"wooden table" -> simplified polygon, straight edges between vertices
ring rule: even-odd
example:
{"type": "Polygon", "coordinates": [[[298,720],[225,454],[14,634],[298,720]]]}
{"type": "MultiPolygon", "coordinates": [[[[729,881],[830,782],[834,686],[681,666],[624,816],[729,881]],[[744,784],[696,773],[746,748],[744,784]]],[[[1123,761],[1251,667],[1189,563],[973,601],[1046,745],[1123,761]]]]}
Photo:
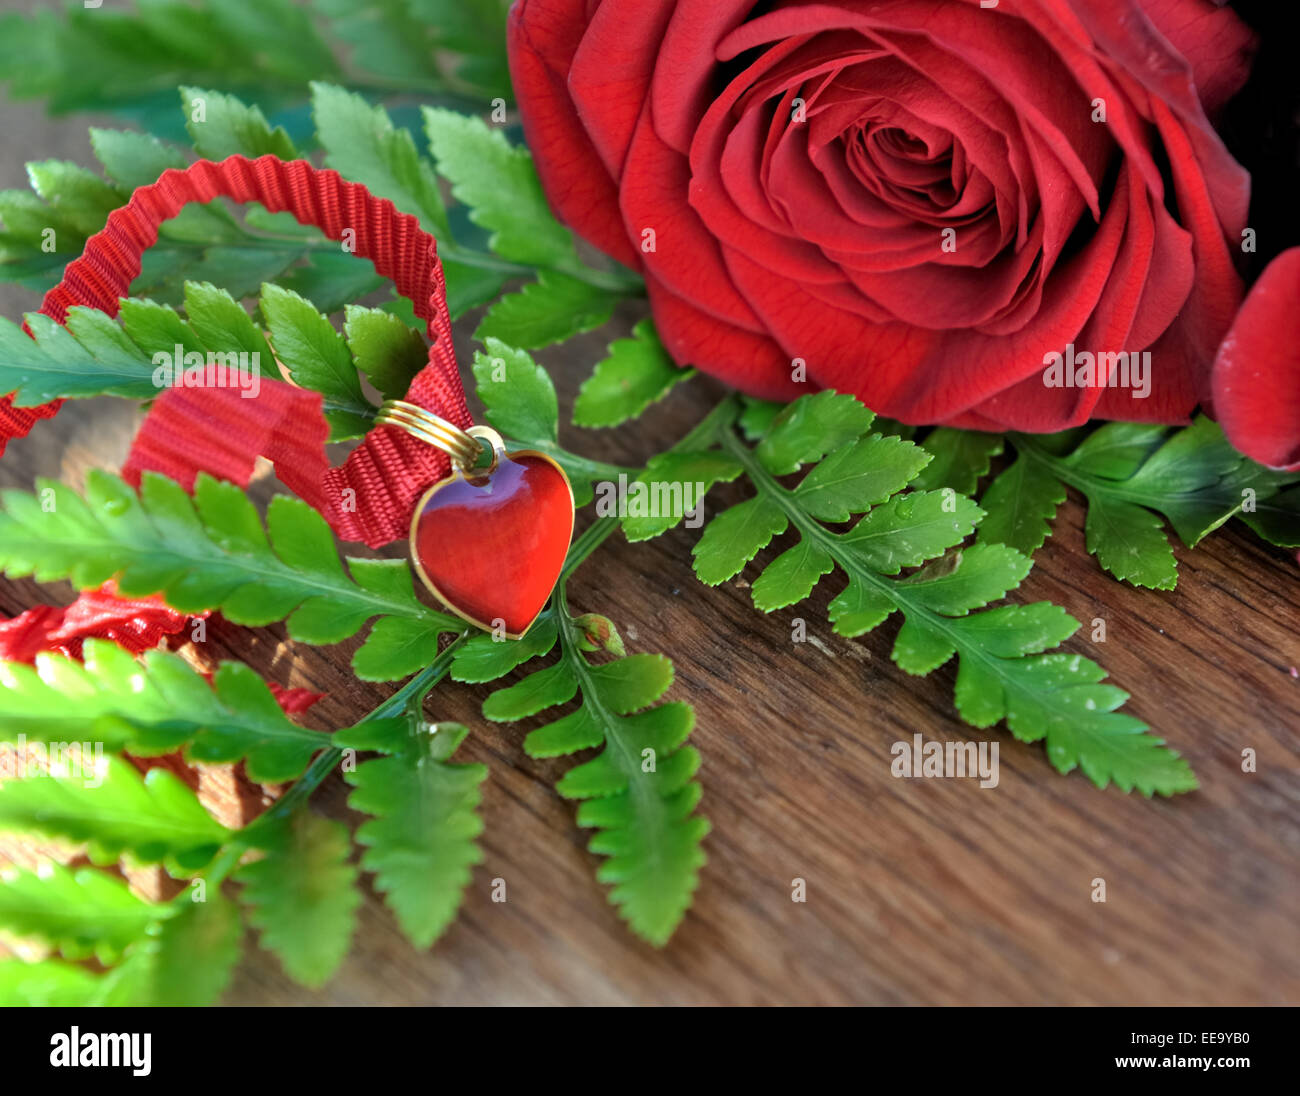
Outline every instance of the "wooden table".
{"type": "MultiPolygon", "coordinates": [[[[632,650],[670,653],[678,674],[670,696],[696,705],[709,856],[694,907],[667,948],[659,952],[629,936],[592,877],[596,861],[553,783],[571,762],[528,760],[519,743],[543,717],[502,727],[478,713],[490,688],[443,684],[428,702],[430,717],[467,722],[473,732],[459,756],[486,763],[484,862],[475,872],[459,919],[430,953],[415,953],[368,890],[353,951],[335,981],[318,994],[294,986],[271,957],[250,946],[226,1000],[242,1004],[326,1003],[377,1004],[1300,1003],[1300,778],[1297,763],[1300,694],[1300,578],[1294,558],[1232,527],[1179,554],[1181,581],[1174,593],[1142,591],[1111,581],[1083,551],[1082,508],[1072,499],[1016,600],[1053,599],[1089,625],[1066,647],[1097,659],[1133,697],[1129,707],[1191,761],[1203,788],[1171,801],[1097,790],[1080,775],[1057,775],[1040,745],[1023,745],[999,730],[1001,773],[996,789],[971,780],[902,780],[890,775],[891,745],[916,733],[943,741],[980,738],[954,716],[952,665],[924,679],[908,678],[888,658],[896,622],[854,642],[833,635],[825,607],[844,579],[828,578],[808,605],[764,616],[753,608],[744,576],[713,590],[698,584],[689,565],[694,533],[681,529],[643,545],[609,540],[570,584],[573,608],[609,614],[632,650]],[[808,642],[792,643],[793,618],[806,619],[808,642]],[[1106,642],[1088,639],[1095,617],[1107,621],[1106,642]],[[506,879],[508,901],[491,901],[494,878],[506,879]],[[1241,771],[1244,748],[1257,751],[1257,772],[1241,771]],[[807,902],[791,901],[793,879],[806,880],[807,902]],[[1096,878],[1106,880],[1106,902],[1092,901],[1096,878]]],[[[350,724],[392,690],[355,681],[347,668],[355,643],[320,649],[289,643],[282,626],[251,630],[214,625],[203,656],[243,659],[270,679],[327,693],[306,719],[320,729],[350,724]]],[[[28,487],[36,473],[79,480],[88,465],[117,466],[137,416],[119,400],[78,403],[13,447],[0,465],[0,484],[28,487]]],[[[634,426],[615,432],[565,431],[569,447],[602,458],[635,464],[685,431],[721,392],[707,379],[685,386],[634,426]]],[[[608,339],[624,333],[631,311],[612,328],[544,355],[567,403],[608,339]]],[[[0,612],[71,599],[69,589],[0,580],[0,612]]],[[[204,795],[228,819],[255,809],[256,795],[212,774],[204,795]]],[[[315,807],[332,817],[352,819],[337,775],[317,792],[315,807]]]]}

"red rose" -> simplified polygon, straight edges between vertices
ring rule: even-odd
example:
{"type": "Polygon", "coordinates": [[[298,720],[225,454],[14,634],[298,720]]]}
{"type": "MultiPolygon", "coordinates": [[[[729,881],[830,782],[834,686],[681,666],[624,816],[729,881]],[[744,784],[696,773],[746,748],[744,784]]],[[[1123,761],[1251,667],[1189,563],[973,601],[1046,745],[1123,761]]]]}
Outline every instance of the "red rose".
{"type": "Polygon", "coordinates": [[[1174,422],[1208,399],[1211,363],[1242,296],[1234,261],[1246,223],[1250,179],[1223,147],[1207,117],[1239,88],[1247,73],[1253,35],[1233,13],[1207,0],[1005,0],[986,8],[976,0],[904,0],[757,3],[753,0],[519,0],[509,22],[511,66],[525,129],[546,193],[562,218],[593,244],[644,273],[658,328],[671,354],[757,395],[786,399],[808,389],[791,378],[799,359],[812,383],[854,393],[879,412],[913,423],[943,422],[983,429],[1057,430],[1094,417],[1174,422]],[[1133,386],[1048,387],[1044,365],[1070,348],[1072,354],[1150,351],[1150,395],[1133,386]]]}

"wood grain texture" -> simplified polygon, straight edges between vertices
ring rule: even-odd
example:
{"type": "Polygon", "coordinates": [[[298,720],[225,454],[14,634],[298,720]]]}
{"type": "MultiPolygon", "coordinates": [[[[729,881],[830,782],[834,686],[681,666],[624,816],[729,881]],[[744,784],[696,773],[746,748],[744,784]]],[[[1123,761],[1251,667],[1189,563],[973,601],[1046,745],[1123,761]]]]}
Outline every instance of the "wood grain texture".
{"type": "MultiPolygon", "coordinates": [[[[1190,759],[1203,788],[1174,800],[1146,800],[1055,773],[1040,745],[1021,745],[999,731],[1001,783],[985,790],[972,780],[899,780],[890,775],[890,745],[917,732],[940,741],[980,738],[954,717],[951,665],[925,679],[909,679],[888,658],[896,622],[854,642],[833,635],[824,613],[844,579],[830,576],[806,605],[764,616],[753,609],[745,577],[709,590],[690,571],[691,532],[681,529],[644,545],[609,540],[570,584],[572,607],[611,615],[632,651],[669,652],[678,667],[671,697],[696,705],[709,859],[693,909],[668,947],[658,952],[629,936],[592,877],[596,862],[553,783],[571,762],[528,760],[519,743],[543,717],[504,727],[483,720],[478,709],[490,688],[443,684],[428,701],[431,718],[465,721],[473,731],[459,757],[486,763],[484,853],[458,920],[431,952],[415,953],[368,890],[353,951],[335,980],[319,993],[298,989],[252,940],[227,999],[240,1004],[1298,1003],[1300,998],[1299,880],[1300,594],[1295,560],[1232,528],[1209,537],[1195,552],[1178,547],[1181,580],[1175,593],[1136,590],[1109,580],[1083,551],[1082,507],[1071,499],[1015,601],[1053,599],[1083,621],[1106,620],[1106,642],[1089,642],[1090,625],[1066,646],[1100,661],[1133,697],[1129,708],[1190,759]],[[1257,750],[1258,772],[1241,772],[1241,750],[1257,750]],[[791,902],[793,878],[807,880],[807,903],[791,902]],[[1107,902],[1091,901],[1092,879],[1106,879],[1107,902]],[[795,617],[806,620],[808,642],[791,642],[795,617]],[[491,901],[493,879],[506,880],[507,902],[491,901]]],[[[271,680],[326,692],[307,720],[320,729],[350,724],[392,690],[355,681],[347,667],[355,642],[317,650],[288,642],[282,627],[247,629],[216,623],[198,659],[242,658],[271,680]]],[[[28,487],[37,473],[78,481],[88,465],[114,466],[123,456],[138,413],[118,400],[79,402],[14,446],[0,465],[0,483],[28,487]]],[[[635,464],[685,431],[722,391],[705,379],[684,387],[629,429],[564,432],[571,447],[601,458],[635,464]]],[[[627,328],[631,309],[611,328],[545,355],[567,403],[607,341],[627,328]]],[[[246,820],[266,799],[225,772],[207,771],[201,792],[223,819],[246,820]]],[[[0,612],[70,599],[69,589],[0,581],[0,612]]],[[[317,811],[356,823],[337,774],[314,797],[317,811]]],[[[735,484],[710,505],[745,492],[735,484]]]]}

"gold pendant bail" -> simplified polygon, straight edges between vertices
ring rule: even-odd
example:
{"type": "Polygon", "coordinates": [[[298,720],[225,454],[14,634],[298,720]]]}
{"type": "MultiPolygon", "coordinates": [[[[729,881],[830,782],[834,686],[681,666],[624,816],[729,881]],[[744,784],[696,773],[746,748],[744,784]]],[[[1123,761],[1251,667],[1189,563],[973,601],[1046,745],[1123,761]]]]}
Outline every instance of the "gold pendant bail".
{"type": "MultiPolygon", "coordinates": [[[[424,408],[403,400],[387,400],[381,405],[375,420],[376,424],[397,427],[446,453],[456,467],[466,474],[473,474],[484,451],[478,436],[484,428],[474,427],[468,432],[424,408]]],[[[493,445],[493,465],[497,446],[493,445]]]]}

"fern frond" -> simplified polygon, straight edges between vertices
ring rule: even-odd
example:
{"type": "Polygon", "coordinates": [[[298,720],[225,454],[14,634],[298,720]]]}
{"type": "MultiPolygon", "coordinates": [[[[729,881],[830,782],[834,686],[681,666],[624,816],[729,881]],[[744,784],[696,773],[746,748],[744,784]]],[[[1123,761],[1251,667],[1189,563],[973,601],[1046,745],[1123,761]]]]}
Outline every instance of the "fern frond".
{"type": "Polygon", "coordinates": [[[285,618],[292,638],[317,645],[338,642],[355,634],[369,619],[380,618],[353,659],[353,669],[363,680],[393,680],[433,662],[441,634],[463,631],[462,621],[424,606],[415,596],[410,569],[404,560],[348,559],[346,572],[335,548],[333,535],[323,518],[306,503],[279,495],[268,506],[266,527],[243,490],[201,474],[192,498],[173,481],[146,472],[139,496],[118,477],[95,469],[88,474],[84,499],[66,486],[41,480],[40,495],[8,490],[0,495],[0,567],[11,577],[33,576],[39,581],[66,579],[85,590],[114,577],[125,597],[161,593],[172,607],[187,613],[217,608],[234,623],[259,627],[285,618]]]}
{"type": "Polygon", "coordinates": [[[260,932],[261,945],[277,955],[292,978],[309,987],[319,987],[329,980],[347,954],[356,925],[355,911],[361,902],[356,868],[347,861],[352,847],[347,827],[301,809],[270,827],[259,828],[258,847],[263,854],[260,859],[242,866],[233,877],[244,886],[239,899],[249,910],[249,920],[260,932]]]}
{"type": "Polygon", "coordinates": [[[55,959],[29,962],[18,959],[0,959],[0,1007],[58,1007],[81,1006],[90,1004],[97,986],[98,977],[83,966],[55,959]]]}
{"type": "Polygon", "coordinates": [[[475,840],[483,828],[478,811],[481,784],[488,772],[482,764],[456,764],[448,761],[469,732],[457,724],[428,724],[414,718],[375,720],[335,735],[338,746],[379,750],[387,756],[365,761],[344,778],[354,787],[348,805],[371,816],[357,831],[356,840],[366,848],[360,865],[375,875],[375,884],[415,947],[429,948],[453,920],[470,879],[470,868],[483,857],[475,840]]]}
{"type": "Polygon", "coordinates": [[[1016,588],[1028,573],[1032,561],[1011,547],[983,543],[959,549],[985,515],[973,501],[951,489],[909,491],[930,455],[901,437],[868,433],[874,416],[852,397],[821,393],[799,399],[771,418],[754,420],[759,443],[751,449],[726,425],[716,433],[715,449],[742,468],[756,494],[713,518],[695,547],[695,570],[702,581],[714,585],[738,574],[773,538],[790,528],[800,540],[764,567],[751,586],[756,607],[768,612],[804,600],[828,572],[842,570],[849,582],[829,605],[834,631],[850,639],[868,632],[897,612],[905,618],[892,650],[895,662],[908,673],[924,675],[959,657],[955,704],[964,720],[982,729],[1004,721],[1017,739],[1046,742],[1049,759],[1063,774],[1079,767],[1096,785],[1170,795],[1197,787],[1188,764],[1136,719],[1119,711],[1128,694],[1103,682],[1104,671],[1086,657],[1052,651],[1079,628],[1079,622],[1048,602],[978,611],[1016,588]],[[826,526],[860,514],[857,523],[841,533],[826,526]],[[789,487],[779,479],[811,465],[798,483],[789,487]]]}
{"type": "Polygon", "coordinates": [[[139,863],[165,862],[182,870],[194,870],[209,862],[231,833],[206,812],[191,789],[165,768],[154,768],[143,776],[128,761],[110,755],[96,771],[36,774],[0,783],[0,830],[41,833],[47,836],[88,843],[91,860],[99,864],[110,863],[127,852],[139,863]]]}
{"type": "MultiPolygon", "coordinates": [[[[60,960],[0,962],[0,1005],[151,1006],[213,1005],[227,985],[240,953],[241,924],[237,907],[219,892],[204,894],[200,900],[185,892],[166,905],[141,904],[150,916],[127,946],[117,963],[101,974],[60,960]]],[[[101,894],[93,910],[86,910],[91,925],[72,928],[70,913],[53,914],[58,930],[86,928],[78,940],[105,933],[99,918],[111,918],[113,910],[105,905],[101,894]]],[[[42,883],[41,902],[52,902],[56,892],[42,883]]],[[[77,879],[91,874],[79,871],[77,879]]]]}
{"type": "Polygon", "coordinates": [[[144,937],[131,946],[122,962],[98,978],[88,1004],[107,1006],[141,1006],[164,1007],[212,1005],[227,986],[239,957],[242,931],[238,908],[219,892],[205,894],[203,901],[193,901],[184,893],[174,901],[175,915],[156,921],[144,937]]]}
{"type": "Polygon", "coordinates": [[[35,668],[19,663],[0,662],[0,724],[8,735],[24,734],[31,741],[99,743],[108,750],[127,749],[140,757],[170,752],[183,746],[191,762],[223,763],[246,759],[250,779],[273,784],[299,776],[313,753],[329,745],[330,736],[299,726],[288,718],[265,683],[248,667],[238,662],[222,662],[210,683],[178,656],[158,650],[146,652],[140,660],[122,648],[105,640],[86,639],[82,662],[56,653],[39,654],[35,668]]]}
{"type": "Polygon", "coordinates": [[[122,880],[103,871],[87,868],[72,870],[54,861],[42,863],[35,872],[16,867],[0,870],[0,927],[20,937],[41,939],[69,959],[93,957],[107,965],[117,960],[123,951],[155,922],[174,912],[174,906],[149,904],[135,895],[122,880]]]}
{"type": "MultiPolygon", "coordinates": [[[[1177,564],[1166,531],[1166,523],[1189,548],[1234,516],[1240,516],[1267,540],[1300,542],[1292,499],[1278,494],[1298,477],[1264,469],[1233,448],[1215,422],[1201,415],[1187,428],[1177,430],[1151,423],[1109,423],[1091,430],[1071,430],[1053,436],[1007,434],[1017,454],[1013,462],[993,479],[979,501],[986,514],[979,531],[980,541],[1005,544],[1030,556],[1042,546],[1068,486],[1080,491],[1087,503],[1086,545],[1103,569],[1118,579],[1144,588],[1173,589],[1177,582],[1177,564]]],[[[929,433],[920,443],[942,463],[955,466],[982,446],[991,455],[998,436],[943,429],[929,433]]],[[[987,459],[968,464],[976,480],[988,470],[987,459]]],[[[974,487],[970,476],[964,485],[974,487]]]]}
{"type": "Polygon", "coordinates": [[[71,9],[61,13],[43,11],[30,16],[6,15],[0,26],[0,66],[16,98],[47,97],[53,114],[91,108],[152,116],[158,94],[171,91],[182,77],[203,78],[226,86],[276,90],[282,95],[313,78],[341,75],[341,70],[306,10],[288,0],[208,0],[196,6],[183,0],[162,0],[129,12],[71,9]],[[257,50],[248,49],[250,39],[259,42],[257,50]]]}
{"type": "MultiPolygon", "coordinates": [[[[682,701],[656,704],[671,685],[674,670],[667,656],[638,654],[593,666],[582,652],[591,648],[579,618],[570,617],[561,588],[552,604],[557,623],[531,650],[546,655],[559,639],[560,660],[489,696],[483,707],[484,716],[497,721],[515,721],[564,703],[581,693],[580,708],[529,733],[523,745],[530,757],[558,757],[600,746],[601,752],[567,772],[556,787],[562,796],[583,800],[577,814],[578,825],[598,830],[589,843],[591,851],[606,858],[596,874],[599,881],[612,886],[608,896],[635,933],[659,947],[668,941],[690,905],[705,856],[700,846],[710,825],[695,813],[701,790],[694,778],[699,764],[699,753],[685,743],[694,725],[693,709],[682,701]]],[[[464,647],[462,673],[478,671],[484,659],[477,636],[464,647]]]]}

